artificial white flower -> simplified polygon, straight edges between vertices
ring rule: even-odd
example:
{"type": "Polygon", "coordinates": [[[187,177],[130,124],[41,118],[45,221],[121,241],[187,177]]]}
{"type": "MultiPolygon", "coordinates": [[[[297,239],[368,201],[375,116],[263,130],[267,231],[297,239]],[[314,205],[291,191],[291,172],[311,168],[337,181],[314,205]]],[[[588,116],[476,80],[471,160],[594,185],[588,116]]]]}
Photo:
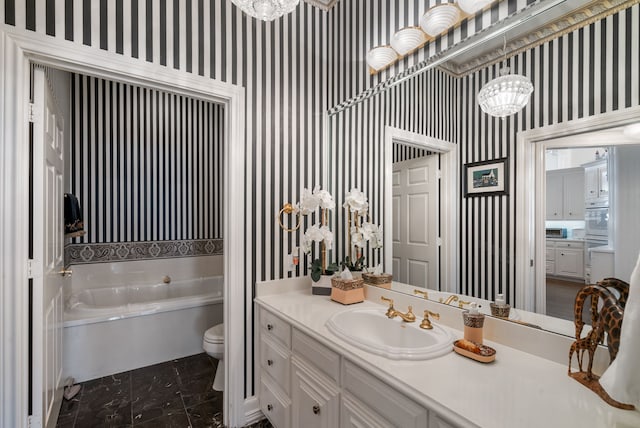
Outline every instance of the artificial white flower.
{"type": "Polygon", "coordinates": [[[356,247],[363,248],[366,244],[366,240],[364,237],[363,233],[359,232],[353,232],[351,235],[351,239],[352,245],[356,247]]]}
{"type": "Polygon", "coordinates": [[[382,226],[375,225],[368,222],[364,222],[360,229],[362,233],[363,237],[365,241],[369,241],[371,248],[375,249],[383,247],[383,233],[382,226]]]}
{"type": "Polygon", "coordinates": [[[343,205],[344,208],[348,208],[352,213],[357,213],[360,215],[365,215],[368,209],[368,203],[367,196],[362,192],[356,188],[354,188],[350,192],[345,193],[345,201],[343,205]]]}
{"type": "Polygon", "coordinates": [[[294,204],[294,208],[295,212],[299,212],[303,215],[307,215],[311,213],[316,211],[319,206],[320,202],[319,198],[313,194],[311,190],[303,188],[300,202],[294,204]]]}
{"type": "Polygon", "coordinates": [[[320,208],[333,210],[335,203],[331,194],[327,190],[322,190],[317,186],[314,190],[315,197],[319,200],[319,204],[320,208]]]}
{"type": "Polygon", "coordinates": [[[332,249],[333,238],[333,234],[327,225],[321,226],[319,224],[315,224],[308,228],[304,234],[301,240],[301,247],[304,253],[309,253],[311,250],[311,246],[312,242],[324,242],[326,250],[332,249]]]}
{"type": "Polygon", "coordinates": [[[332,209],[335,207],[335,203],[331,194],[327,191],[320,188],[320,186],[316,186],[312,191],[303,187],[301,199],[299,203],[294,204],[294,212],[299,212],[303,215],[307,215],[315,212],[318,208],[327,209],[332,209]]]}

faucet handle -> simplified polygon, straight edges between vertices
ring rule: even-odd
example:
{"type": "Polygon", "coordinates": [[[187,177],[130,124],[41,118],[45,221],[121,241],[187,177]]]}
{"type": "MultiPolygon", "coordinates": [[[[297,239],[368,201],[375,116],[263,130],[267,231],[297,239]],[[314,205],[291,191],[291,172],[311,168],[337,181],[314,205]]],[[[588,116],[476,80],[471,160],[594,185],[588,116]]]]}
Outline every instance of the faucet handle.
{"type": "Polygon", "coordinates": [[[458,306],[459,308],[463,308],[465,305],[469,305],[473,302],[469,301],[458,300],[458,306]]]}
{"type": "Polygon", "coordinates": [[[424,318],[420,325],[420,328],[425,329],[433,329],[433,326],[429,318],[429,316],[433,317],[435,319],[439,319],[440,317],[439,313],[435,313],[428,310],[424,310],[424,318]]]}
{"type": "Polygon", "coordinates": [[[394,305],[394,303],[393,299],[387,298],[383,296],[381,296],[381,300],[385,302],[389,303],[389,308],[392,309],[394,305]]]}
{"type": "Polygon", "coordinates": [[[424,299],[428,299],[428,292],[426,291],[415,289],[413,290],[415,295],[423,295],[424,299]]]}

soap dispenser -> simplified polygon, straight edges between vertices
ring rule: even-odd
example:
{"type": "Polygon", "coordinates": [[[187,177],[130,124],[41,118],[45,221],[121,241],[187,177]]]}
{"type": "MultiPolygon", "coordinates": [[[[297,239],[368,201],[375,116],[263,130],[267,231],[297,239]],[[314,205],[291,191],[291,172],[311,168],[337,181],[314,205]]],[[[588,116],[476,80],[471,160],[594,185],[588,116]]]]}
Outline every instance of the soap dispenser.
{"type": "Polygon", "coordinates": [[[485,315],[480,313],[479,313],[476,302],[472,302],[470,305],[470,309],[463,312],[464,332],[464,339],[481,345],[483,341],[483,326],[485,315]]]}
{"type": "Polygon", "coordinates": [[[504,318],[508,318],[510,310],[510,305],[506,303],[505,299],[503,294],[498,294],[495,303],[490,303],[491,312],[492,316],[504,318]]]}

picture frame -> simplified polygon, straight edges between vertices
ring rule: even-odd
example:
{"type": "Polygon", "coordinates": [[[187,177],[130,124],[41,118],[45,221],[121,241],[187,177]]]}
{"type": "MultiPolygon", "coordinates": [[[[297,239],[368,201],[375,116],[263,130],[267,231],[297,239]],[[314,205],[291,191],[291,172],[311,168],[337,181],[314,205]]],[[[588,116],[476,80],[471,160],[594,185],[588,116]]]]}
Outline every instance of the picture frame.
{"type": "Polygon", "coordinates": [[[464,164],[464,176],[465,190],[464,197],[504,195],[508,195],[508,165],[507,158],[498,159],[464,164]]]}

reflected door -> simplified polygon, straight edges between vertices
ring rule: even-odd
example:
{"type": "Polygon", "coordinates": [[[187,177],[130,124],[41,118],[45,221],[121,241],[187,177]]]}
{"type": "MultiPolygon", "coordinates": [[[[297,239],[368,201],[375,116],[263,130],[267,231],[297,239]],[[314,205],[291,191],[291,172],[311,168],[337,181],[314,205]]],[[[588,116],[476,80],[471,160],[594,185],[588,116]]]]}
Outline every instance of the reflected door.
{"type": "Polygon", "coordinates": [[[392,216],[393,256],[393,272],[394,280],[419,287],[438,289],[438,226],[439,222],[438,189],[438,155],[432,155],[393,164],[392,192],[393,208],[392,216]]]}
{"type": "Polygon", "coordinates": [[[33,293],[32,350],[33,354],[32,375],[32,399],[33,407],[32,426],[55,427],[62,399],[62,329],[63,297],[61,272],[63,265],[63,119],[59,113],[43,70],[36,67],[34,72],[33,197],[33,233],[34,249],[33,272],[33,293]]]}

